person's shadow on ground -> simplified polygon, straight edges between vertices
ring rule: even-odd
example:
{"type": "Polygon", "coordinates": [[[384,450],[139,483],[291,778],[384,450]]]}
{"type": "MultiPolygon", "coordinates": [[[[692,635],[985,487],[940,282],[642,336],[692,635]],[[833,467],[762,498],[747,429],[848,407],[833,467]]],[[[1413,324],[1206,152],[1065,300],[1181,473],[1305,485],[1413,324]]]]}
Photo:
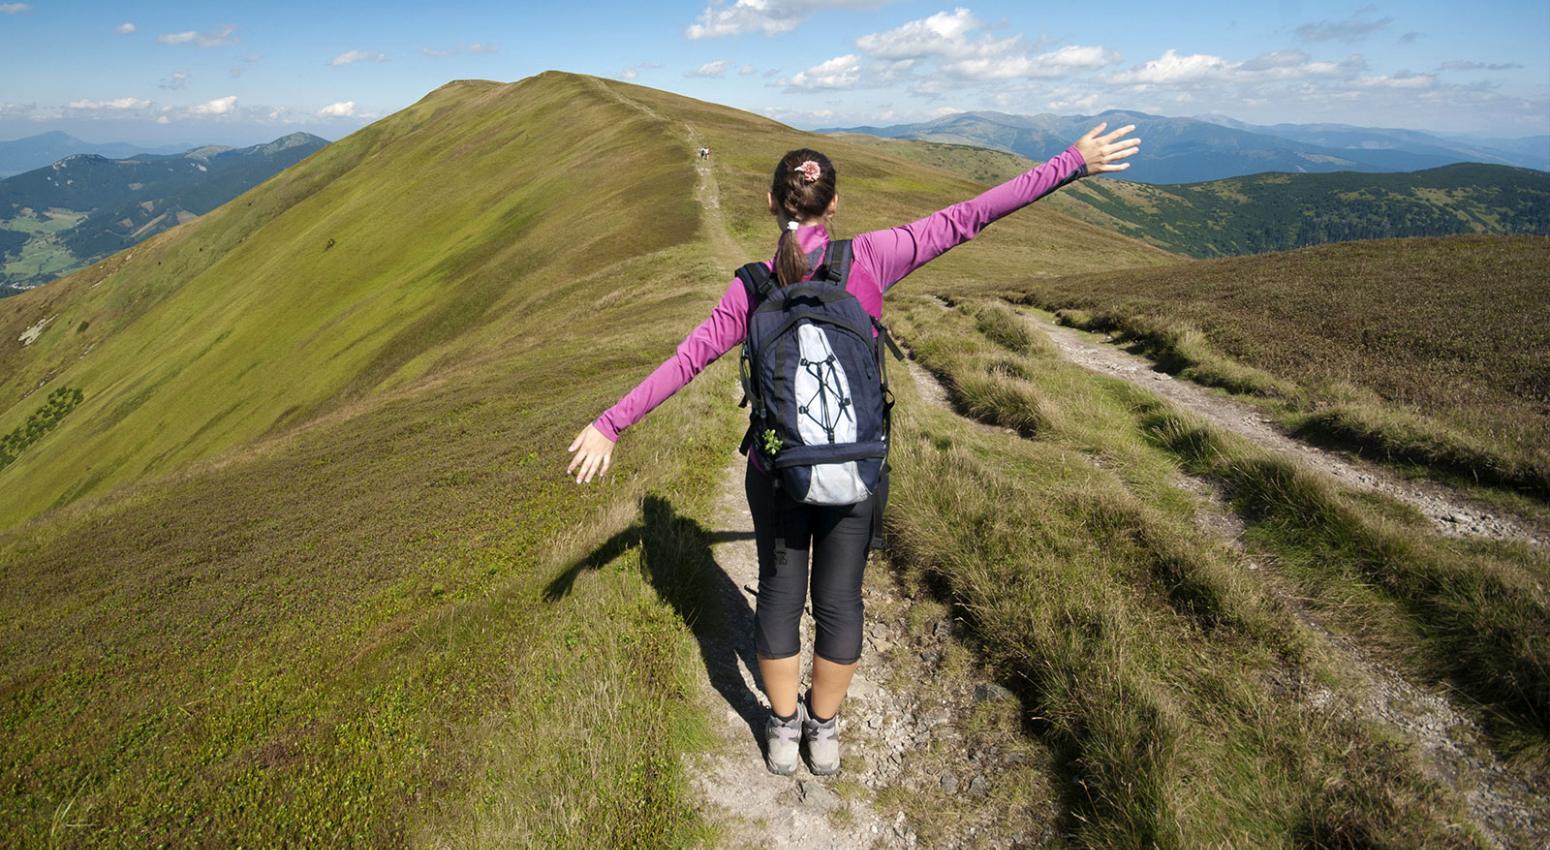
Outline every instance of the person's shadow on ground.
{"type": "Polygon", "coordinates": [[[740,662],[750,670],[757,686],[761,687],[753,644],[753,611],[746,598],[714,556],[712,544],[753,538],[752,532],[711,532],[692,519],[678,514],[669,500],[650,494],[643,499],[642,521],[616,534],[552,580],[545,590],[545,599],[553,603],[569,595],[577,578],[584,572],[603,567],[633,547],[640,546],[642,569],[660,597],[671,605],[696,638],[711,684],[746,723],[756,741],[762,741],[765,715],[757,694],[748,688],[739,669],[740,662]]]}

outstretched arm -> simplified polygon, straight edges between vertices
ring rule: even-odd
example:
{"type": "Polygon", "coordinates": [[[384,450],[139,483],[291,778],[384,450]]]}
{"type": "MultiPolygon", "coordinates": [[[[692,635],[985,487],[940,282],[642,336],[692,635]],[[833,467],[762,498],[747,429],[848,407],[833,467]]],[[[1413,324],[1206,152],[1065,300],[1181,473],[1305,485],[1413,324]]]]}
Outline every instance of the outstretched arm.
{"type": "Polygon", "coordinates": [[[579,484],[606,473],[611,461],[611,453],[620,433],[635,423],[694,378],[708,365],[745,337],[748,309],[747,296],[741,281],[734,277],[721,299],[708,317],[682,340],[674,353],[633,389],[579,433],[566,451],[574,453],[566,471],[568,475],[574,473],[579,484]]]}
{"type": "Polygon", "coordinates": [[[1137,151],[1140,139],[1116,140],[1134,128],[1132,124],[1100,137],[1107,123],[1100,123],[1061,153],[1044,163],[969,200],[959,202],[906,225],[860,234],[854,241],[855,260],[871,269],[883,291],[915,270],[959,244],[974,238],[990,223],[1045,196],[1056,189],[1087,174],[1124,170],[1129,164],[1117,162],[1137,151]]]}

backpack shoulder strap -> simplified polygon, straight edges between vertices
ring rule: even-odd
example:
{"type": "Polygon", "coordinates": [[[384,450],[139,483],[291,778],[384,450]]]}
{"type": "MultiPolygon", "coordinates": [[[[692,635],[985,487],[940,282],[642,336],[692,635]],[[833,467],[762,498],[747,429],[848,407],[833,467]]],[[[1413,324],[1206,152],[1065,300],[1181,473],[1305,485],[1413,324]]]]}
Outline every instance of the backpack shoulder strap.
{"type": "Polygon", "coordinates": [[[740,267],[735,274],[743,283],[747,292],[750,310],[756,307],[766,299],[775,288],[776,282],[768,267],[763,262],[753,262],[740,267]]]}
{"type": "Polygon", "coordinates": [[[820,267],[825,271],[827,279],[835,283],[844,284],[848,276],[852,260],[852,244],[850,239],[828,241],[823,261],[820,267]]]}

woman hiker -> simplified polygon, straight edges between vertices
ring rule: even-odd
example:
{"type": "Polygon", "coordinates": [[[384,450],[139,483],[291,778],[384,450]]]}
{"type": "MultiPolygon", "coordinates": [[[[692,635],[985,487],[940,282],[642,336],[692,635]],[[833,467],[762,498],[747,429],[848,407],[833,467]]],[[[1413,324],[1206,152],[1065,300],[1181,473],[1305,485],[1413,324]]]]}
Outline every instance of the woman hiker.
{"type": "MultiPolygon", "coordinates": [[[[800,743],[806,745],[809,768],[817,775],[839,771],[838,712],[857,666],[862,644],[862,578],[880,494],[886,494],[886,476],[866,501],[846,506],[806,504],[774,486],[756,451],[750,450],[744,486],[754,524],[760,577],[755,610],[755,643],[760,677],[772,711],[766,726],[766,763],[771,771],[786,776],[796,771],[800,743]],[[810,581],[816,630],[811,688],[799,697],[799,623],[810,581]]],[[[1101,123],[1047,162],[976,196],[903,226],[860,234],[852,240],[853,260],[844,286],[873,318],[880,318],[884,293],[893,285],[940,254],[978,235],[985,226],[1084,175],[1128,169],[1121,160],[1138,151],[1139,138],[1121,139],[1134,125],[1105,134],[1101,123]]],[[[618,435],[690,381],[711,362],[745,339],[751,306],[744,283],[735,277],[710,315],[679,344],[675,354],[574,438],[568,470],[580,485],[606,473],[618,435]]],[[[811,278],[810,257],[826,248],[838,199],[835,167],[826,156],[808,148],[787,152],[775,167],[767,202],[780,232],[774,259],[767,264],[781,287],[811,278]]]]}

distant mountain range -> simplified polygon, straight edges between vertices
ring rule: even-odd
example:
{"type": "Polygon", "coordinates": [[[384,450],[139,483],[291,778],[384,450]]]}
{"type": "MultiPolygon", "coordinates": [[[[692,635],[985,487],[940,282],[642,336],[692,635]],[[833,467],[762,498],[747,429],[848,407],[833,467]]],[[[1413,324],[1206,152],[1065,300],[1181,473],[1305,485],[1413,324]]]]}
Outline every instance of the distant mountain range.
{"type": "Polygon", "coordinates": [[[205,146],[174,155],[138,155],[117,160],[94,154],[75,154],[41,168],[0,180],[0,296],[45,283],[213,209],[329,144],[315,134],[295,133],[266,144],[240,148],[205,146]]]}
{"type": "Polygon", "coordinates": [[[0,179],[47,165],[71,155],[90,154],[111,158],[125,158],[141,154],[177,154],[194,146],[188,144],[149,146],[121,142],[97,143],[86,142],[61,131],[53,131],[13,140],[0,141],[0,179]]]}
{"type": "MultiPolygon", "coordinates": [[[[1459,163],[1430,169],[1395,173],[1264,173],[1185,184],[1162,185],[1133,182],[1127,179],[1089,179],[1075,182],[1040,203],[1053,210],[1171,251],[1196,257],[1253,254],[1346,240],[1478,233],[1550,235],[1550,172],[1502,165],[1459,163]]],[[[1002,151],[960,144],[848,135],[846,142],[860,143],[899,158],[947,170],[983,184],[1001,183],[1033,167],[1029,159],[1002,151]]]]}
{"type": "Polygon", "coordinates": [[[1396,172],[1430,168],[1461,162],[1480,162],[1550,170],[1550,136],[1495,140],[1467,140],[1402,129],[1368,128],[1334,124],[1252,125],[1219,116],[1168,117],[1127,110],[1111,110],[1093,116],[1044,114],[1027,116],[985,111],[960,113],[922,123],[823,129],[824,133],[861,133],[885,137],[967,144],[996,149],[1041,161],[1061,152],[1090,127],[1104,120],[1113,128],[1134,122],[1144,142],[1125,178],[1136,181],[1159,184],[1189,183],[1266,172],[1396,172]]]}

